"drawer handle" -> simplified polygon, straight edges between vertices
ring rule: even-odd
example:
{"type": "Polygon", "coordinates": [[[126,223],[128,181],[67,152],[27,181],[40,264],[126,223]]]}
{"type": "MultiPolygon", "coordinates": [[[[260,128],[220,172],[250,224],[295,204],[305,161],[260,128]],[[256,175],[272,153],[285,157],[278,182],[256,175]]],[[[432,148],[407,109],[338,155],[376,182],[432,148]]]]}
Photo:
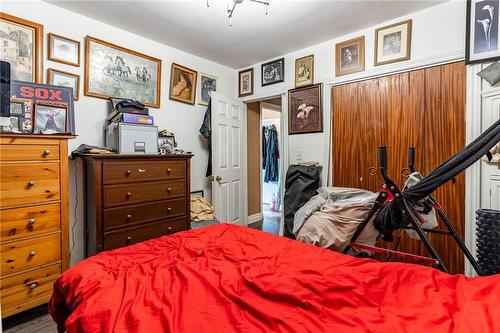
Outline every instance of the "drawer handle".
{"type": "Polygon", "coordinates": [[[127,217],[127,220],[131,220],[132,216],[133,215],[129,214],[125,217],[127,217]]]}
{"type": "Polygon", "coordinates": [[[36,221],[35,219],[30,219],[28,222],[28,223],[27,227],[29,231],[33,231],[34,223],[35,225],[36,221]]]}
{"type": "Polygon", "coordinates": [[[51,151],[49,150],[44,150],[43,153],[43,157],[46,157],[50,155],[51,153],[51,151]]]}
{"type": "Polygon", "coordinates": [[[34,257],[36,254],[36,253],[33,249],[29,254],[30,257],[34,257]]]}
{"type": "Polygon", "coordinates": [[[34,289],[36,289],[39,285],[37,283],[33,283],[28,287],[33,290],[34,289]]]}
{"type": "Polygon", "coordinates": [[[127,192],[126,195],[127,199],[128,198],[133,194],[131,192],[127,192]]]}
{"type": "Polygon", "coordinates": [[[126,173],[127,177],[128,176],[131,174],[131,170],[127,170],[126,173]]]}
{"type": "Polygon", "coordinates": [[[127,243],[129,243],[132,239],[131,235],[130,237],[129,235],[127,238],[127,243]]]}
{"type": "Polygon", "coordinates": [[[167,188],[167,192],[169,193],[173,190],[171,188],[167,188]]]}
{"type": "Polygon", "coordinates": [[[167,171],[168,174],[170,174],[172,170],[171,168],[168,168],[167,171]]]}
{"type": "Polygon", "coordinates": [[[170,234],[173,232],[172,229],[173,228],[169,226],[167,229],[167,233],[170,234]]]}
{"type": "Polygon", "coordinates": [[[173,208],[168,207],[167,210],[169,214],[171,213],[172,209],[173,208]]]}
{"type": "Polygon", "coordinates": [[[28,188],[32,188],[35,184],[35,182],[30,180],[30,181],[27,182],[27,186],[28,188]]]}

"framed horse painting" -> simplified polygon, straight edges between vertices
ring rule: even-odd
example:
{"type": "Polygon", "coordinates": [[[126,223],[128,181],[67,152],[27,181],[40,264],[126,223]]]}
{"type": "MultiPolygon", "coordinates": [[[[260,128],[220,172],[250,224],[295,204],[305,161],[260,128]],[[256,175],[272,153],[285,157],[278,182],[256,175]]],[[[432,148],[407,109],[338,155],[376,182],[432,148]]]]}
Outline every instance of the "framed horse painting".
{"type": "Polygon", "coordinates": [[[88,36],[86,36],[86,48],[85,71],[84,94],[89,96],[108,99],[109,98],[126,98],[136,100],[147,106],[156,108],[160,108],[161,74],[161,60],[123,47],[113,44],[88,36]]]}

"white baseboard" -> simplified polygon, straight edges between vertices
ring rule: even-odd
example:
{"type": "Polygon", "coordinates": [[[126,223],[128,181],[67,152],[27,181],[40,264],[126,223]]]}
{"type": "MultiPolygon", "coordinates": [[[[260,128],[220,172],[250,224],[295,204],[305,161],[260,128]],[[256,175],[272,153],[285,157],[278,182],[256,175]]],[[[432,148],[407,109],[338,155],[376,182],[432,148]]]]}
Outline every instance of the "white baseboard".
{"type": "Polygon", "coordinates": [[[262,212],[260,213],[254,214],[248,217],[247,222],[248,220],[248,224],[259,222],[263,220],[263,216],[262,212]]]}

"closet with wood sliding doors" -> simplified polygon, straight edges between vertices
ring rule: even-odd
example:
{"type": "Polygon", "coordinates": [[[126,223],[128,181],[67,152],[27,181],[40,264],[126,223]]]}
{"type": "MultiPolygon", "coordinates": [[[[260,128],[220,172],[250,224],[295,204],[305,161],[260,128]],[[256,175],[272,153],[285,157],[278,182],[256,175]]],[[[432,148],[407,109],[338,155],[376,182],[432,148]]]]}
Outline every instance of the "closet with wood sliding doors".
{"type": "MultiPolygon", "coordinates": [[[[333,186],[364,188],[376,192],[383,180],[378,173],[377,146],[386,145],[388,152],[388,173],[402,188],[404,184],[403,169],[407,168],[408,148],[412,146],[416,148],[415,168],[424,176],[465,146],[466,67],[462,61],[367,80],[339,85],[332,87],[332,174],[333,186]],[[378,174],[372,175],[370,168],[376,168],[378,174]]],[[[450,182],[439,188],[434,195],[463,239],[465,229],[465,176],[462,172],[454,183],[450,182]]],[[[430,238],[452,273],[463,273],[464,268],[463,256],[453,239],[448,236],[432,234],[430,238]]],[[[400,251],[428,256],[422,242],[409,239],[405,232],[401,232],[400,251]]],[[[394,244],[388,243],[387,247],[392,248],[394,244]]]]}

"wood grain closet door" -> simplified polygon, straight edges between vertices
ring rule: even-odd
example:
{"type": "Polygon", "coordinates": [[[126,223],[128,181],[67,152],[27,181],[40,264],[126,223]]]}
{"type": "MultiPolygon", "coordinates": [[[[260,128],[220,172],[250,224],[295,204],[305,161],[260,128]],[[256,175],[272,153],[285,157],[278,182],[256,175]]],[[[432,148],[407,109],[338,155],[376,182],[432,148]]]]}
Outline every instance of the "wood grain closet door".
{"type": "MultiPolygon", "coordinates": [[[[388,166],[391,177],[402,186],[404,182],[402,170],[407,167],[408,146],[416,146],[416,169],[425,175],[465,146],[465,65],[460,62],[413,71],[334,87],[333,92],[333,132],[332,136],[333,152],[332,176],[334,186],[343,186],[364,188],[375,191],[381,181],[380,176],[366,176],[370,167],[377,166],[377,147],[385,144],[388,148],[388,166]]],[[[462,173],[454,184],[450,183],[439,188],[434,194],[463,238],[465,227],[465,189],[464,176],[462,173]]],[[[450,236],[432,235],[431,239],[452,273],[463,272],[463,256],[450,236]]],[[[428,255],[420,241],[410,240],[403,231],[400,247],[402,251],[428,255]]]]}

